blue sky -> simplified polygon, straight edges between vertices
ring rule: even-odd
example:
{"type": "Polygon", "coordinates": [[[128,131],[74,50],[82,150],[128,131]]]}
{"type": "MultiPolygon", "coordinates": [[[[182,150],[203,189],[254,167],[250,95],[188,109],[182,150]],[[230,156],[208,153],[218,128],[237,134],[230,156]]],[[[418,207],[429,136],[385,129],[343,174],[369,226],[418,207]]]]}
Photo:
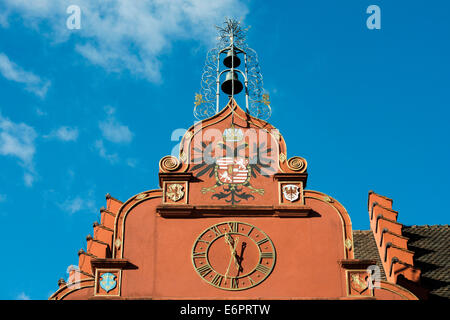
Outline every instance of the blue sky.
{"type": "Polygon", "coordinates": [[[57,279],[67,277],[66,268],[78,262],[77,250],[86,246],[85,236],[92,233],[92,223],[99,219],[99,208],[105,205],[106,192],[124,201],[141,191],[158,188],[158,160],[171,152],[177,141],[171,141],[172,131],[192,126],[194,94],[199,91],[201,74],[206,52],[214,45],[215,27],[227,16],[242,18],[245,25],[250,25],[247,42],[258,53],[266,89],[270,95],[273,114],[269,121],[283,133],[288,146],[288,157],[298,155],[307,159],[309,176],[307,188],[327,193],[342,203],[350,214],[354,229],[368,229],[367,196],[370,189],[394,199],[394,209],[399,211],[399,221],[405,224],[448,224],[448,212],[443,204],[448,198],[450,151],[449,147],[450,23],[447,18],[450,3],[436,0],[432,6],[425,1],[249,1],[230,0],[212,1],[146,1],[138,2],[106,0],[102,2],[75,0],[0,0],[0,205],[2,256],[1,273],[9,275],[2,280],[0,299],[47,299],[57,288],[57,279]],[[71,3],[81,7],[81,30],[68,30],[66,9],[71,3]],[[368,30],[366,8],[374,3],[381,8],[381,30],[368,30]]]}

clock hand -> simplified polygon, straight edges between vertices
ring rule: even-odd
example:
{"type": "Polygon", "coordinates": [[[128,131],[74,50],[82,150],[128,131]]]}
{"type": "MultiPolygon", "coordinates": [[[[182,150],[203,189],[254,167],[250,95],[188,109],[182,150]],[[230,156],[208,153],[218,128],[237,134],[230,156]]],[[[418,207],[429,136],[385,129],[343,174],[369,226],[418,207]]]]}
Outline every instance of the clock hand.
{"type": "Polygon", "coordinates": [[[229,269],[231,264],[232,258],[232,257],[231,255],[229,262],[225,275],[225,279],[228,275],[229,269]]]}
{"type": "Polygon", "coordinates": [[[236,264],[238,264],[236,257],[238,257],[236,250],[237,244],[238,240],[239,242],[239,236],[238,238],[237,236],[235,241],[228,233],[226,233],[224,238],[226,243],[227,243],[230,248],[230,251],[232,255],[234,258],[236,264]],[[234,247],[232,243],[232,241],[234,243],[234,247]]]}
{"type": "Polygon", "coordinates": [[[234,259],[236,265],[239,266],[239,265],[236,258],[236,249],[239,239],[239,237],[238,236],[234,242],[234,246],[233,247],[228,237],[230,237],[232,241],[233,239],[227,234],[225,234],[225,242],[229,245],[230,249],[231,255],[227,269],[225,275],[225,277],[227,277],[231,263],[232,259],[234,259]]]}
{"type": "Polygon", "coordinates": [[[243,254],[247,244],[245,243],[247,242],[243,242],[241,246],[241,254],[239,255],[238,256],[239,271],[238,274],[242,271],[243,271],[242,263],[243,259],[243,254]]]}

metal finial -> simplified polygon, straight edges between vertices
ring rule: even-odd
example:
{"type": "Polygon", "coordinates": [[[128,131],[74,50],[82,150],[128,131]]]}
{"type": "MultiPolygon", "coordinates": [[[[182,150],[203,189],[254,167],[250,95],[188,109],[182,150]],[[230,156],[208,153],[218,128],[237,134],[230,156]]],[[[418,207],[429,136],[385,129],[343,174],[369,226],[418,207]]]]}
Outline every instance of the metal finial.
{"type": "MultiPolygon", "coordinates": [[[[268,94],[264,92],[263,85],[263,81],[256,52],[247,46],[246,39],[246,34],[249,28],[243,28],[238,20],[231,19],[226,19],[222,26],[216,26],[219,34],[217,46],[210,50],[207,55],[202,77],[200,93],[196,93],[194,105],[194,116],[199,120],[211,117],[219,111],[220,82],[220,78],[222,74],[227,73],[226,81],[231,75],[240,74],[244,81],[245,103],[246,111],[253,116],[266,120],[271,116],[271,109],[268,94]],[[221,71],[221,55],[225,55],[223,63],[227,69],[221,71]],[[243,70],[238,69],[241,60],[237,55],[243,56],[243,70]]],[[[241,91],[235,90],[234,85],[239,85],[237,78],[230,90],[224,90],[231,97],[241,91]]]]}
{"type": "Polygon", "coordinates": [[[244,47],[245,46],[246,34],[250,27],[245,28],[241,27],[241,22],[234,19],[226,18],[222,26],[216,26],[219,33],[219,43],[224,47],[228,46],[231,44],[244,47]]]}

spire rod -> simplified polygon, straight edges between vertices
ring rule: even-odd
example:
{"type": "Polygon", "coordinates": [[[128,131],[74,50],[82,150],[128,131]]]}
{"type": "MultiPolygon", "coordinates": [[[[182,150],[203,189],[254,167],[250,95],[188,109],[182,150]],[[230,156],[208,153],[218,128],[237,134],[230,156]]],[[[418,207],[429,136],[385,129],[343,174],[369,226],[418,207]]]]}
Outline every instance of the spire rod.
{"type": "Polygon", "coordinates": [[[246,39],[246,34],[249,28],[243,28],[240,22],[233,19],[226,19],[222,26],[216,26],[218,33],[218,42],[215,48],[212,48],[207,54],[205,65],[203,70],[200,93],[195,94],[194,109],[194,116],[199,120],[210,117],[219,112],[220,96],[221,90],[231,98],[238,94],[245,88],[245,102],[246,112],[255,117],[266,120],[271,116],[271,110],[267,92],[264,93],[262,77],[256,52],[247,46],[246,39]],[[243,69],[238,68],[242,62],[239,56],[243,57],[243,69]],[[225,79],[220,86],[221,76],[225,74],[225,79]],[[239,79],[240,76],[244,81],[244,86],[239,79]]]}

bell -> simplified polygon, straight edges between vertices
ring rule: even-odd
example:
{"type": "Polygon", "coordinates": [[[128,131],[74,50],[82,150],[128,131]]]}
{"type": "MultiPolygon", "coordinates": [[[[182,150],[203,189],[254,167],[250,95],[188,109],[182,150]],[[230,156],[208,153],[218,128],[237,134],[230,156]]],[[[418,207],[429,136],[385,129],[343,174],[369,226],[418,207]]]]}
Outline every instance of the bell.
{"type": "Polygon", "coordinates": [[[233,72],[229,71],[226,76],[226,80],[222,83],[221,87],[223,92],[229,95],[235,95],[241,92],[243,88],[243,87],[242,83],[238,80],[238,76],[236,72],[233,72]]]}
{"type": "Polygon", "coordinates": [[[229,50],[226,57],[224,58],[223,62],[226,67],[231,68],[237,68],[240,64],[241,62],[239,58],[235,53],[234,50],[229,50]],[[234,66],[233,64],[234,62],[234,66]]]}

